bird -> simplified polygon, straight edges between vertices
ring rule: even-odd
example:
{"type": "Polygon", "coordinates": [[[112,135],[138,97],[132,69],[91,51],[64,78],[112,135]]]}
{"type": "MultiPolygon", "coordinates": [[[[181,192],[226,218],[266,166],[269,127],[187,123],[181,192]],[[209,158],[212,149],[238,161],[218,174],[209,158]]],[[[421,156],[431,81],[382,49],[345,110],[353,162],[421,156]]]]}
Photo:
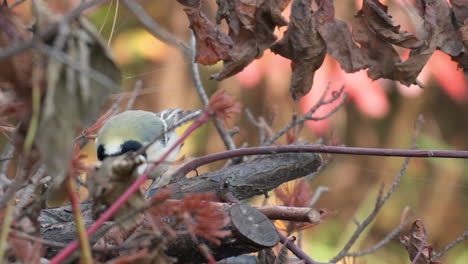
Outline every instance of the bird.
{"type": "MultiPolygon", "coordinates": [[[[179,137],[174,130],[174,128],[197,118],[202,110],[197,110],[185,111],[181,109],[167,109],[160,112],[153,112],[141,110],[128,110],[115,115],[109,118],[100,129],[97,134],[96,141],[96,152],[98,160],[102,161],[109,157],[117,156],[131,151],[137,152],[146,147],[145,152],[139,153],[145,162],[137,167],[137,172],[140,176],[147,168],[149,163],[158,161],[165,153],[168,150],[177,143],[179,137]]],[[[153,181],[164,174],[170,167],[177,157],[181,147],[179,144],[161,164],[152,171],[149,176],[153,181]]]]}

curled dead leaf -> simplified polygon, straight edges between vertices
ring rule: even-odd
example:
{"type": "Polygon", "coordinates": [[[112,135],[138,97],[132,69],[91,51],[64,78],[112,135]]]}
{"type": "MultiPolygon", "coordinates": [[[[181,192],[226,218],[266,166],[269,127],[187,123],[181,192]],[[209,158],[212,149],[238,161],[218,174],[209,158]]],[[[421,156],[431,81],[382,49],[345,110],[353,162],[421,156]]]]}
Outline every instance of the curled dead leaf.
{"type": "Polygon", "coordinates": [[[218,9],[216,17],[217,24],[221,23],[221,19],[225,19],[229,28],[229,35],[233,41],[234,45],[230,52],[230,59],[224,60],[223,70],[211,77],[216,80],[220,81],[240,72],[255,59],[263,55],[264,50],[268,48],[277,40],[273,33],[275,28],[288,25],[281,13],[290,1],[288,0],[218,0],[218,9]]]}
{"type": "Polygon", "coordinates": [[[404,31],[400,31],[400,26],[395,24],[392,19],[392,18],[388,13],[388,7],[382,4],[377,0],[364,0],[362,9],[363,15],[366,21],[368,26],[377,34],[377,36],[390,43],[406,48],[412,48],[410,49],[418,48],[425,43],[412,34],[408,32],[404,31]]]}
{"type": "Polygon", "coordinates": [[[231,58],[229,53],[234,44],[231,38],[223,32],[218,29],[199,9],[187,8],[185,10],[190,22],[190,27],[194,32],[196,39],[196,62],[210,65],[215,63],[220,60],[230,60],[231,58]]]}
{"type": "Polygon", "coordinates": [[[335,10],[333,0],[322,0],[320,3],[320,7],[317,12],[318,22],[318,31],[325,41],[327,48],[327,52],[338,61],[343,69],[347,72],[355,72],[368,67],[368,59],[365,53],[354,43],[349,27],[345,22],[335,18],[335,10]]]}
{"type": "Polygon", "coordinates": [[[283,38],[274,44],[271,48],[273,52],[291,60],[292,74],[290,89],[291,97],[296,101],[308,93],[312,86],[314,74],[317,69],[321,66],[325,57],[327,47],[324,40],[317,30],[318,24],[317,16],[312,9],[310,0],[296,0],[292,3],[290,21],[288,29],[285,33],[283,38]]]}
{"type": "Polygon", "coordinates": [[[408,252],[411,262],[417,264],[437,264],[431,260],[431,252],[428,245],[426,240],[427,238],[427,232],[421,219],[416,219],[412,224],[408,232],[400,237],[400,243],[405,246],[408,252]],[[419,255],[418,259],[414,261],[414,258],[419,255]]]}
{"type": "Polygon", "coordinates": [[[353,31],[352,32],[354,40],[360,44],[361,48],[368,58],[369,67],[368,70],[368,75],[371,79],[375,80],[382,78],[394,79],[395,64],[401,61],[399,55],[390,43],[386,42],[380,38],[368,27],[362,11],[359,11],[354,18],[352,24],[353,31]]]}

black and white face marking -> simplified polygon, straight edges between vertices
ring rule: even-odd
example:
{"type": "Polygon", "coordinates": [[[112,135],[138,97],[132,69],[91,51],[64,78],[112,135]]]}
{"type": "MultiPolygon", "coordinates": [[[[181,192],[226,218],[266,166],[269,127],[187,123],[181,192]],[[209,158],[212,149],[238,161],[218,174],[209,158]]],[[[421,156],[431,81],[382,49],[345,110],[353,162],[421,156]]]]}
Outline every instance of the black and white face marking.
{"type": "MultiPolygon", "coordinates": [[[[132,151],[136,151],[143,147],[143,145],[139,142],[134,140],[130,140],[125,142],[117,148],[105,148],[104,145],[100,144],[97,148],[97,154],[98,160],[102,161],[103,160],[108,157],[116,156],[121,155],[127,152],[132,151]]],[[[146,153],[142,153],[144,154],[142,155],[146,157],[146,153]]]]}

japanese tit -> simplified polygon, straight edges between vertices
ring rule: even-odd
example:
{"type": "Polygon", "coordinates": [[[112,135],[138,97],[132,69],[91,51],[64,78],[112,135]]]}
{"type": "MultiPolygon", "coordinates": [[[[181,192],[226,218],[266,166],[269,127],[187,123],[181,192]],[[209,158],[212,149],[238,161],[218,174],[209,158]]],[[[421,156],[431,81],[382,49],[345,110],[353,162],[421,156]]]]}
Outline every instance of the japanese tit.
{"type": "MultiPolygon", "coordinates": [[[[137,151],[141,148],[151,143],[142,155],[146,162],[139,166],[137,169],[138,174],[144,173],[149,163],[158,161],[166,151],[170,149],[177,141],[179,137],[172,128],[179,126],[194,119],[200,114],[201,110],[187,111],[180,109],[168,109],[157,113],[139,110],[129,110],[116,115],[108,119],[99,131],[96,140],[97,157],[101,162],[107,157],[120,155],[130,151],[137,151]],[[153,141],[162,134],[160,138],[154,142],[153,141]]],[[[161,164],[151,173],[150,178],[156,179],[165,173],[176,159],[180,149],[180,145],[173,150],[162,164],[161,164]]]]}

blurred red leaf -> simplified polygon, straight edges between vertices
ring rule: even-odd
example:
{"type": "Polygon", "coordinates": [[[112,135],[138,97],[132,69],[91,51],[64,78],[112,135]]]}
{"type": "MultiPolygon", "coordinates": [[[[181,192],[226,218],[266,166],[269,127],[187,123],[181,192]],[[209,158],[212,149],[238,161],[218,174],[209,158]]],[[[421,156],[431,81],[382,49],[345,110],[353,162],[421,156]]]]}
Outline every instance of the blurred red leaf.
{"type": "Polygon", "coordinates": [[[428,67],[443,89],[453,100],[459,103],[467,102],[468,98],[468,87],[463,70],[457,68],[457,63],[451,60],[449,56],[445,54],[440,51],[435,51],[427,63],[428,67]]]}
{"type": "Polygon", "coordinates": [[[151,199],[151,206],[148,210],[148,213],[155,222],[155,226],[168,231],[170,236],[176,236],[178,232],[177,225],[183,224],[185,231],[183,233],[188,233],[196,240],[197,235],[213,243],[217,244],[221,243],[219,239],[231,234],[229,230],[223,230],[225,226],[229,223],[230,219],[217,203],[211,203],[216,201],[216,196],[212,193],[205,193],[189,194],[184,196],[182,201],[176,200],[167,200],[172,192],[164,190],[151,199]],[[176,226],[170,226],[167,222],[162,219],[165,217],[172,217],[177,218],[173,222],[176,226]]]}
{"type": "Polygon", "coordinates": [[[312,197],[312,192],[309,184],[305,179],[301,178],[295,182],[293,188],[287,188],[287,185],[276,189],[274,191],[276,195],[281,201],[283,206],[298,207],[308,207],[309,202],[312,197]]]}
{"type": "Polygon", "coordinates": [[[224,119],[225,121],[230,118],[235,114],[240,113],[241,109],[241,104],[235,101],[235,97],[228,94],[225,90],[219,89],[212,95],[209,101],[209,110],[214,111],[215,115],[219,117],[224,119]]]}
{"type": "Polygon", "coordinates": [[[202,237],[215,244],[220,245],[220,239],[229,235],[230,235],[230,231],[222,229],[230,222],[230,219],[225,212],[220,209],[218,205],[211,203],[217,199],[214,193],[197,193],[195,194],[189,194],[184,196],[180,209],[184,214],[185,226],[192,235],[196,235],[202,237]]]}

